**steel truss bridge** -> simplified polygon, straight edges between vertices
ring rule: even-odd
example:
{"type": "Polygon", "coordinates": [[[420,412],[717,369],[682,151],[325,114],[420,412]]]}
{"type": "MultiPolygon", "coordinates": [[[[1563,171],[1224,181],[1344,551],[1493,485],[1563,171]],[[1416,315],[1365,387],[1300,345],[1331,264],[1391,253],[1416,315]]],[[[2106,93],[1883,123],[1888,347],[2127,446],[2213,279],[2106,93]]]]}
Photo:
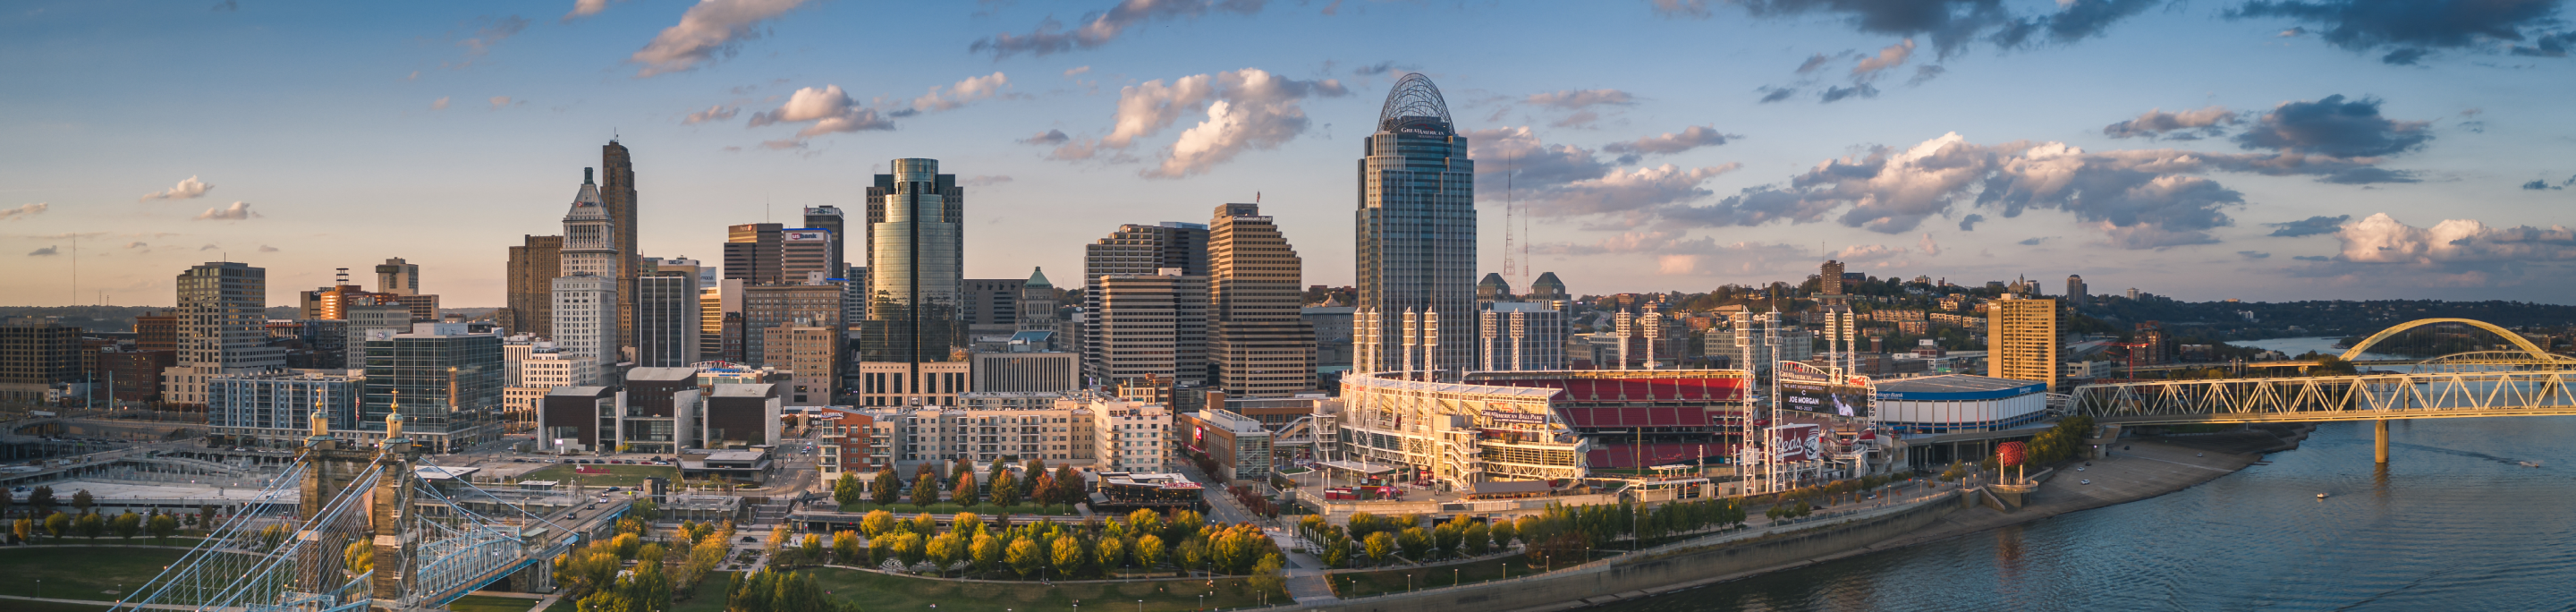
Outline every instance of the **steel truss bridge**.
{"type": "Polygon", "coordinates": [[[551,586],[551,559],[567,551],[581,536],[460,479],[442,479],[443,486],[415,477],[416,460],[409,444],[399,439],[383,448],[340,448],[346,442],[317,437],[247,508],[294,503],[301,508],[297,518],[237,513],[163,572],[112,607],[112,612],[179,609],[230,612],[351,612],[363,610],[409,611],[438,608],[470,592],[525,570],[528,587],[551,586]],[[495,509],[504,515],[483,515],[472,508],[495,509]]]}
{"type": "Polygon", "coordinates": [[[2360,361],[2355,365],[2404,365],[2413,371],[2402,373],[2130,382],[2075,387],[2067,401],[2066,412],[2092,417],[2097,423],[2124,425],[2345,421],[2378,421],[2379,461],[2386,462],[2387,419],[2461,418],[2576,415],[2576,358],[2548,353],[2518,335],[2486,323],[2462,319],[2424,319],[2389,328],[2348,349],[2345,358],[2357,357],[2380,340],[2417,326],[2458,322],[2498,333],[2520,350],[2464,352],[2415,362],[2360,361]]]}

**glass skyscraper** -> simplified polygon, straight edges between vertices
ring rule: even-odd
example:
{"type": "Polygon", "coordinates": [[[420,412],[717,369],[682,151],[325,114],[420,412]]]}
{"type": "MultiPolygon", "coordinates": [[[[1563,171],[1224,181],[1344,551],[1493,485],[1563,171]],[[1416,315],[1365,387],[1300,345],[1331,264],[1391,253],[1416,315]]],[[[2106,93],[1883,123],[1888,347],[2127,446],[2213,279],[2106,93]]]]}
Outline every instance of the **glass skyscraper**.
{"type": "Polygon", "coordinates": [[[868,267],[866,320],[861,322],[860,361],[912,363],[958,361],[952,352],[963,345],[965,327],[960,316],[962,300],[962,190],[953,174],[938,174],[937,160],[909,158],[892,160],[893,174],[878,174],[867,194],[868,267]]]}
{"type": "Polygon", "coordinates": [[[1353,315],[1354,370],[1359,372],[1460,371],[1472,368],[1477,333],[1475,269],[1478,227],[1473,198],[1473,162],[1468,159],[1468,139],[1457,133],[1442,96],[1426,76],[1408,73],[1395,84],[1382,108],[1377,131],[1365,139],[1359,169],[1360,194],[1356,216],[1357,305],[1353,315]]]}

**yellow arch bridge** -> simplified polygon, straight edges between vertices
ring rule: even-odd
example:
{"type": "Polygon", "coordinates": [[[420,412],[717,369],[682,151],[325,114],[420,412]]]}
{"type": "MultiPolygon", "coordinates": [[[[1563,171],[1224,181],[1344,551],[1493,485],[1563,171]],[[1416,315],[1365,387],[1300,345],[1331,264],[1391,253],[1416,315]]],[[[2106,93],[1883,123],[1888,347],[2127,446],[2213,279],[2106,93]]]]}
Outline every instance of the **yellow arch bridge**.
{"type": "Polygon", "coordinates": [[[2075,387],[2066,406],[2071,413],[2091,416],[2097,423],[2126,425],[2347,421],[2377,421],[2379,462],[2387,462],[2387,420],[2397,419],[2462,418],[2576,415],[2576,391],[2569,387],[2576,378],[2576,359],[2549,353],[2518,335],[2488,323],[2464,319],[2423,319],[2391,327],[2355,344],[2343,356],[2351,360],[2382,340],[2412,328],[2443,323],[2462,323],[2498,334],[2519,350],[2463,353],[2407,363],[2420,366],[2411,373],[2332,376],[2131,382],[2075,387]]]}

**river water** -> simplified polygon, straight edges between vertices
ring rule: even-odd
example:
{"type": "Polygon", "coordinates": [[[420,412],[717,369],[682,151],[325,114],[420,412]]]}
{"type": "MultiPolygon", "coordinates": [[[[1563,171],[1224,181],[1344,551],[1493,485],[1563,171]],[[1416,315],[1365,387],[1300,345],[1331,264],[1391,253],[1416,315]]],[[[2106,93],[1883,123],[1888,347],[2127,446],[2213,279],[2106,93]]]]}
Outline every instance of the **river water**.
{"type": "MultiPolygon", "coordinates": [[[[2374,467],[2372,428],[2363,422],[2322,424],[2298,449],[2269,455],[2269,462],[2169,495],[1606,607],[1617,612],[1728,610],[2576,610],[2576,457],[2576,416],[2402,421],[2392,424],[2392,460],[2384,471],[2374,467]]],[[[2328,349],[2334,339],[2288,339],[2242,343],[2291,353],[2328,349]]]]}

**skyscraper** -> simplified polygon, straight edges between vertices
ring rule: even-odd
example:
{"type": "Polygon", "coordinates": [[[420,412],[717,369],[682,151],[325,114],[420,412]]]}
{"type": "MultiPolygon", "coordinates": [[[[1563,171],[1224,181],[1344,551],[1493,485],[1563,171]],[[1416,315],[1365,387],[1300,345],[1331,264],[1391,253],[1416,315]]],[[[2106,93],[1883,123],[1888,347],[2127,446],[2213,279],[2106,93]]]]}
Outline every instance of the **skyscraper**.
{"type": "Polygon", "coordinates": [[[177,365],[164,372],[165,402],[184,405],[204,405],[207,400],[207,382],[220,375],[268,371],[285,367],[284,349],[266,346],[265,311],[266,290],[264,269],[237,262],[209,262],[189,269],[177,277],[178,348],[177,365]]]}
{"type": "Polygon", "coordinates": [[[1156,379],[1161,383],[1204,381],[1208,374],[1207,350],[1208,296],[1206,276],[1184,274],[1178,268],[1167,268],[1152,274],[1115,274],[1099,278],[1102,307],[1090,317],[1090,325],[1096,329],[1097,343],[1086,345],[1086,374],[1105,386],[1156,379]]]}
{"type": "MultiPolygon", "coordinates": [[[[639,250],[637,192],[633,167],[628,149],[614,139],[603,147],[603,174],[598,197],[607,214],[611,236],[610,244],[615,253],[615,268],[609,275],[617,280],[615,287],[617,300],[610,352],[614,355],[617,347],[631,346],[634,326],[634,279],[652,270],[644,262],[639,250]]],[[[613,358],[601,360],[602,365],[617,363],[613,358]]]]}
{"type": "Polygon", "coordinates": [[[419,265],[407,263],[403,258],[387,258],[387,260],[374,268],[380,282],[378,292],[404,296],[419,295],[419,265]]]}
{"type": "MultiPolygon", "coordinates": [[[[828,230],[833,238],[828,249],[827,265],[830,278],[847,278],[846,242],[851,235],[845,230],[846,222],[844,213],[834,205],[804,208],[804,227],[828,230]]],[[[858,279],[849,279],[854,282],[858,279]]]]}
{"type": "Polygon", "coordinates": [[[838,250],[841,236],[835,231],[822,228],[792,228],[779,231],[779,266],[781,282],[792,284],[816,284],[827,279],[840,278],[843,272],[831,264],[831,252],[838,250]]]}
{"type": "Polygon", "coordinates": [[[1354,313],[1354,369],[1361,372],[1462,370],[1470,368],[1477,335],[1474,312],[1477,217],[1473,201],[1474,163],[1468,159],[1468,138],[1457,134],[1441,94],[1426,76],[1409,73],[1396,82],[1382,108],[1376,131],[1364,141],[1365,156],[1359,163],[1360,196],[1356,216],[1357,309],[1354,313]]]}
{"type": "Polygon", "coordinates": [[[2070,275],[2067,280],[2066,298],[2070,305],[2078,308],[2085,307],[2090,305],[2088,286],[2079,275],[2070,275]]]}
{"type": "Polygon", "coordinates": [[[1314,331],[1301,317],[1302,260],[1269,216],[1261,215],[1258,204],[1224,204],[1215,208],[1209,236],[1209,358],[1215,369],[1214,387],[1232,397],[1255,398],[1288,396],[1311,387],[1316,349],[1314,331]]]}
{"type": "Polygon", "coordinates": [[[747,285],[766,285],[784,282],[782,239],[783,225],[772,223],[729,225],[727,242],[723,246],[723,279],[741,279],[747,285]]]}
{"type": "Polygon", "coordinates": [[[699,361],[701,308],[695,275],[684,271],[672,271],[637,277],[635,284],[636,292],[635,341],[637,367],[681,367],[699,361]]]}
{"type": "Polygon", "coordinates": [[[939,174],[936,159],[905,158],[892,160],[893,173],[875,175],[875,184],[868,189],[868,263],[867,320],[862,322],[861,361],[915,364],[956,360],[952,349],[963,345],[964,328],[960,315],[963,237],[963,191],[953,174],[939,174]]]}
{"type": "Polygon", "coordinates": [[[630,260],[620,254],[615,225],[587,168],[584,181],[563,221],[565,236],[560,254],[562,267],[559,277],[553,281],[553,329],[558,345],[577,357],[590,358],[605,368],[621,361],[619,347],[625,346],[620,335],[621,305],[632,299],[620,290],[621,264],[630,260]]]}
{"type": "Polygon", "coordinates": [[[1158,225],[1127,224],[1085,248],[1082,284],[1083,316],[1080,328],[1080,349],[1084,354],[1085,374],[1104,386],[1111,382],[1097,365],[1105,362],[1098,350],[1103,341],[1099,314],[1103,308],[1101,278],[1112,275],[1154,275],[1165,269],[1177,270],[1181,275],[1202,276],[1207,275],[1207,226],[1195,223],[1165,222],[1158,225]]]}
{"type": "Polygon", "coordinates": [[[502,327],[512,333],[525,333],[545,337],[552,337],[552,280],[562,275],[560,255],[563,244],[563,237],[524,235],[523,245],[509,247],[509,256],[505,271],[506,309],[496,317],[502,327]]]}
{"type": "Polygon", "coordinates": [[[2051,390],[2056,389],[2059,371],[2056,300],[2021,298],[2008,295],[1989,304],[1988,336],[1989,340],[1988,375],[1997,378],[2049,382],[2051,390]]]}
{"type": "MultiPolygon", "coordinates": [[[[449,452],[499,437],[503,420],[502,340],[496,335],[468,333],[465,323],[417,323],[410,331],[366,342],[366,373],[358,428],[382,430],[385,418],[398,407],[405,420],[404,433],[434,452],[449,452]]],[[[614,279],[598,278],[604,284],[614,279]]]]}

